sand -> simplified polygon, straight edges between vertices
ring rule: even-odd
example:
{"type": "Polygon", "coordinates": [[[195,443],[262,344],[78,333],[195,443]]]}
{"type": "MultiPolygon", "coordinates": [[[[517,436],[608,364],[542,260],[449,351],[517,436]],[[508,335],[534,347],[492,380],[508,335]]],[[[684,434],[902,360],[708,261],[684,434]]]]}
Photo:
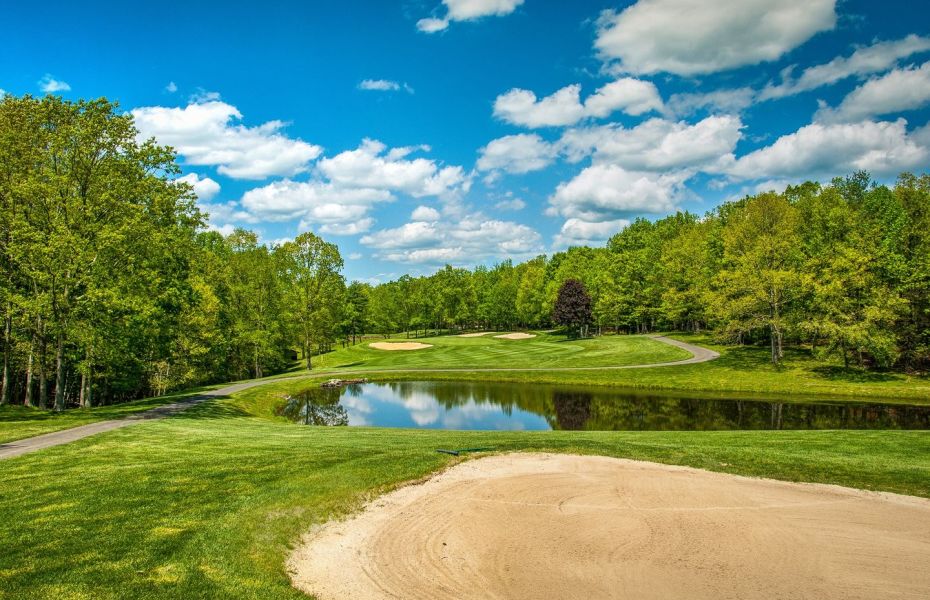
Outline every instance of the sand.
{"type": "Polygon", "coordinates": [[[494,332],[474,332],[476,333],[459,334],[455,337],[471,338],[484,336],[494,332]]]}
{"type": "Polygon", "coordinates": [[[296,587],[323,600],[350,598],[458,599],[755,598],[926,598],[930,583],[930,500],[830,486],[747,478],[686,468],[607,458],[543,454],[509,454],[466,461],[420,485],[406,486],[373,502],[358,517],[324,526],[308,534],[287,563],[296,587]]]}
{"type": "Polygon", "coordinates": [[[391,351],[418,350],[432,347],[432,344],[427,344],[415,342],[375,342],[368,345],[371,348],[380,350],[391,351]]]}
{"type": "Polygon", "coordinates": [[[496,338],[513,340],[517,340],[528,339],[536,337],[536,334],[531,334],[519,332],[515,332],[517,333],[512,333],[493,336],[496,338]]]}

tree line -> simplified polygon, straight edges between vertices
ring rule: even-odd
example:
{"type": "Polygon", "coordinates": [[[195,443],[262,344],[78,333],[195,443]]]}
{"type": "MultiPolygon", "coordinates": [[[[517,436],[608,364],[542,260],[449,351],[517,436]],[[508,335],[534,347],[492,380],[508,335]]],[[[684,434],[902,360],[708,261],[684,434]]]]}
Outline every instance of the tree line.
{"type": "Polygon", "coordinates": [[[862,172],[822,185],[810,182],[788,188],[782,193],[767,192],[724,203],[702,217],[683,211],[656,221],[638,219],[611,238],[604,248],[576,247],[515,265],[510,261],[469,270],[447,266],[431,276],[409,277],[364,289],[368,297],[363,329],[386,333],[433,328],[551,328],[556,299],[565,282],[579,280],[591,301],[591,330],[642,333],[660,330],[712,331],[725,343],[769,345],[773,364],[781,361],[785,344],[809,344],[816,353],[841,357],[845,364],[879,368],[925,369],[930,363],[930,176],[901,175],[893,186],[878,185],[862,172]]]}
{"type": "Polygon", "coordinates": [[[174,151],[150,141],[139,142],[131,117],[106,100],[68,102],[52,96],[42,98],[5,96],[0,102],[0,303],[3,361],[0,403],[16,402],[41,407],[89,406],[155,395],[196,384],[262,376],[289,366],[300,350],[309,368],[313,353],[327,350],[336,337],[346,290],[338,248],[309,232],[270,249],[252,232],[239,230],[228,236],[205,230],[204,215],[198,211],[191,186],[175,181],[179,172],[174,151]]]}
{"type": "Polygon", "coordinates": [[[1,402],[58,408],[118,402],[211,382],[262,376],[283,370],[299,358],[308,369],[316,355],[369,334],[423,333],[453,329],[552,328],[558,290],[581,288],[556,318],[583,333],[711,330],[725,342],[769,344],[773,362],[780,362],[785,344],[804,344],[864,367],[922,369],[930,364],[930,177],[902,174],[893,186],[877,185],[863,172],[825,184],[807,183],[724,203],[702,217],[682,212],[654,222],[639,218],[599,248],[579,247],[515,264],[510,260],[466,270],[447,265],[429,276],[406,276],[378,285],[345,281],[339,248],[309,232],[271,248],[245,229],[226,236],[207,230],[191,187],[176,180],[180,173],[173,150],[139,138],[131,117],[106,100],[68,102],[54,97],[6,96],[0,99],[0,306],[3,360],[1,402]]]}

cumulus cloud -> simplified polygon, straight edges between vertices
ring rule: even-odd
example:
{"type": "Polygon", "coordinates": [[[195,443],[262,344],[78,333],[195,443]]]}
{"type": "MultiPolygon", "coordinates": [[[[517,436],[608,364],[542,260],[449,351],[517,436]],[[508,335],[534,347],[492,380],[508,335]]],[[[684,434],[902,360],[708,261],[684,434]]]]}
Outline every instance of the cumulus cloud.
{"type": "Polygon", "coordinates": [[[676,122],[663,119],[650,119],[633,128],[628,129],[618,124],[567,130],[559,142],[569,161],[576,162],[592,154],[594,164],[611,164],[635,171],[658,171],[709,166],[732,158],[732,153],[741,137],[743,125],[740,119],[734,116],[711,116],[691,125],[683,121],[676,122]]]}
{"type": "Polygon", "coordinates": [[[840,173],[866,170],[877,176],[888,176],[925,165],[928,158],[928,149],[909,136],[906,130],[906,121],[900,119],[894,122],[871,122],[826,124],[813,123],[780,138],[771,145],[742,156],[723,170],[730,175],[742,179],[824,179],[840,173]]]}
{"type": "Polygon", "coordinates": [[[596,164],[584,169],[570,181],[560,184],[549,200],[550,206],[546,213],[589,222],[614,219],[639,213],[659,214],[676,210],[676,201],[684,182],[691,174],[683,172],[663,173],[663,174],[629,171],[618,165],[606,164],[596,164]]]}
{"type": "Polygon", "coordinates": [[[406,158],[412,153],[427,147],[409,147],[395,148],[385,153],[387,147],[378,140],[365,139],[357,149],[343,152],[331,158],[325,158],[318,161],[317,170],[332,182],[340,186],[367,187],[404,193],[414,197],[441,196],[452,193],[468,184],[464,170],[459,166],[442,166],[433,160],[424,158],[406,158]]]}
{"type": "Polygon", "coordinates": [[[595,46],[601,57],[616,71],[637,74],[650,74],[664,72],[687,76],[717,72],[777,59],[805,42],[818,32],[832,29],[836,24],[835,0],[742,0],[735,2],[696,0],[640,0],[621,12],[605,11],[599,19],[595,46]]]}
{"type": "Polygon", "coordinates": [[[417,22],[418,30],[425,33],[433,33],[444,30],[454,21],[469,21],[488,16],[504,16],[510,14],[519,6],[523,4],[524,0],[442,0],[446,10],[445,16],[439,18],[433,17],[421,19],[417,22]]]}
{"type": "Polygon", "coordinates": [[[494,116],[509,123],[528,127],[561,126],[572,125],[585,118],[603,118],[619,110],[631,115],[637,116],[653,111],[663,112],[664,105],[656,87],[653,83],[632,78],[621,78],[598,89],[582,103],[580,98],[581,86],[577,84],[567,86],[540,100],[532,91],[515,88],[497,97],[494,104],[494,116]]]}
{"type": "Polygon", "coordinates": [[[387,92],[398,91],[402,89],[412,94],[415,90],[406,83],[401,83],[392,80],[378,79],[364,79],[358,85],[358,89],[366,91],[383,91],[387,92]]]}
{"type": "Polygon", "coordinates": [[[685,93],[675,94],[670,97],[668,103],[668,110],[677,115],[689,115],[701,110],[707,110],[711,112],[721,112],[729,114],[737,114],[749,107],[756,101],[757,97],[756,91],[748,87],[721,89],[700,93],[685,93]]]}
{"type": "Polygon", "coordinates": [[[240,204],[249,214],[262,221],[284,221],[300,218],[309,223],[345,223],[363,218],[375,203],[391,201],[392,197],[389,191],[369,188],[345,188],[332,183],[314,180],[301,182],[286,179],[273,182],[265,186],[248,190],[242,197],[240,204]]]}
{"type": "Polygon", "coordinates": [[[170,81],[165,87],[165,91],[169,93],[173,93],[177,92],[178,88],[178,87],[174,81],[170,81]]]}
{"type": "Polygon", "coordinates": [[[412,221],[433,222],[440,220],[440,212],[434,208],[420,205],[411,214],[412,221]]]}
{"type": "Polygon", "coordinates": [[[893,70],[882,76],[869,80],[849,93],[836,108],[822,106],[815,115],[814,120],[824,122],[847,122],[858,121],[875,116],[884,115],[922,108],[930,102],[930,61],[919,67],[914,66],[893,70]]]}
{"type": "Polygon", "coordinates": [[[558,147],[543,140],[538,134],[517,134],[495,139],[479,150],[480,156],[476,164],[477,168],[482,171],[500,170],[518,174],[543,169],[554,161],[558,153],[558,147]]]}
{"type": "MultiPolygon", "coordinates": [[[[313,178],[307,181],[281,180],[247,191],[240,200],[241,211],[251,220],[266,221],[283,221],[301,219],[301,229],[321,225],[320,232],[338,235],[353,235],[367,232],[375,223],[369,214],[376,204],[393,201],[398,193],[417,197],[434,196],[443,199],[453,198],[468,185],[461,167],[443,167],[433,160],[422,158],[409,158],[409,154],[429,147],[406,147],[389,149],[377,140],[364,140],[358,149],[344,152],[319,161],[313,178]]],[[[423,206],[413,213],[425,221],[439,214],[433,209],[423,206]]]]}
{"type": "Polygon", "coordinates": [[[791,69],[786,70],[781,84],[770,84],[763,89],[759,95],[760,100],[784,97],[830,85],[852,76],[862,76],[885,72],[895,66],[898,61],[916,54],[930,51],[930,37],[910,35],[898,40],[877,42],[871,45],[858,48],[848,57],[837,57],[827,63],[806,68],[797,79],[790,78],[791,69]]]}
{"type": "Polygon", "coordinates": [[[526,202],[520,198],[513,195],[513,192],[509,191],[505,193],[503,198],[499,200],[494,204],[494,208],[501,211],[520,211],[526,207],[526,202]]]}
{"type": "Polygon", "coordinates": [[[50,74],[46,74],[37,82],[41,91],[44,93],[54,93],[67,91],[71,91],[71,86],[66,82],[55,78],[50,74]]]}
{"type": "Polygon", "coordinates": [[[185,183],[191,186],[199,201],[203,202],[207,202],[219,193],[220,189],[220,185],[215,181],[208,177],[201,177],[195,173],[190,173],[176,179],[179,182],[185,183]]]}
{"type": "Polygon", "coordinates": [[[216,100],[209,100],[204,102],[194,102],[183,108],[154,106],[137,108],[131,111],[142,138],[154,137],[162,144],[174,147],[189,165],[216,166],[219,173],[237,179],[262,179],[273,175],[292,176],[307,170],[309,163],[320,155],[322,148],[287,136],[282,131],[285,124],[280,121],[271,121],[255,127],[234,123],[243,117],[235,106],[216,100]]]}
{"type": "Polygon", "coordinates": [[[561,248],[584,245],[593,246],[601,246],[611,237],[630,224],[630,220],[622,219],[590,222],[575,218],[570,218],[565,221],[559,232],[554,238],[554,248],[561,248]]]}
{"type": "Polygon", "coordinates": [[[444,262],[463,262],[470,263],[492,256],[528,257],[542,250],[540,234],[524,224],[487,218],[477,212],[450,223],[413,221],[399,227],[381,230],[362,237],[360,241],[363,245],[376,249],[376,257],[386,260],[408,263],[440,264],[444,262]]]}

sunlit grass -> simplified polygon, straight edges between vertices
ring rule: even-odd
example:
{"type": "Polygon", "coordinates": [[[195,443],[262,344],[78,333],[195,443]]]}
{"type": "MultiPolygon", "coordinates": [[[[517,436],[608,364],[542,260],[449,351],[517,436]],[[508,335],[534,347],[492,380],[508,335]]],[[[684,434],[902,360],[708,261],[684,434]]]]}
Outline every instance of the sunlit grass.
{"type": "Polygon", "coordinates": [[[490,446],[500,451],[544,450],[600,454],[687,465],[719,471],[797,481],[812,481],[930,496],[930,434],[925,432],[825,431],[707,432],[474,432],[305,427],[276,419],[268,411],[285,388],[303,385],[291,382],[250,390],[235,398],[209,402],[171,419],[134,426],[0,463],[0,531],[5,547],[0,556],[0,596],[12,598],[300,598],[290,587],[283,564],[290,547],[309,526],[356,510],[367,499],[405,481],[417,479],[455,461],[436,448],[490,446]]]}

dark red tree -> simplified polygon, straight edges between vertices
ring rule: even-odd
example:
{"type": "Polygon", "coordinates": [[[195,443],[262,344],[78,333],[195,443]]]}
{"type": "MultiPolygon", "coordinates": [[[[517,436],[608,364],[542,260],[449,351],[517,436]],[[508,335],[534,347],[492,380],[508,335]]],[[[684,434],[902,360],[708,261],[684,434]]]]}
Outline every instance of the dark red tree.
{"type": "Polygon", "coordinates": [[[574,279],[567,279],[559,289],[552,316],[554,322],[567,328],[573,332],[577,332],[579,336],[584,337],[586,329],[592,319],[591,299],[581,281],[574,279]]]}

